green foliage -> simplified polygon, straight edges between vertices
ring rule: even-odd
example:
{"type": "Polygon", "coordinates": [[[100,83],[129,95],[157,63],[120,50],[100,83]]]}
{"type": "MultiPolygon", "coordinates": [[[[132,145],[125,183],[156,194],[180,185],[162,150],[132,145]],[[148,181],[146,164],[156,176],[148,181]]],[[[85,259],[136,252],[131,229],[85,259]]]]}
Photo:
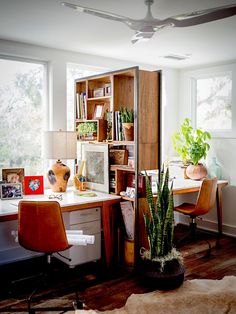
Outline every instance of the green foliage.
{"type": "Polygon", "coordinates": [[[164,175],[162,172],[158,186],[157,199],[156,203],[154,202],[154,198],[149,178],[146,173],[146,197],[148,204],[149,208],[149,212],[144,215],[145,226],[150,248],[150,259],[156,259],[164,257],[171,253],[173,248],[174,215],[173,208],[174,208],[172,186],[169,189],[169,172],[168,167],[164,175]]]}
{"type": "Polygon", "coordinates": [[[133,123],[134,121],[134,113],[133,109],[129,109],[125,107],[121,107],[120,111],[121,115],[121,119],[122,123],[133,123]]]}
{"type": "Polygon", "coordinates": [[[206,158],[207,152],[210,148],[210,146],[207,142],[211,137],[210,133],[206,131],[202,131],[201,129],[194,129],[191,125],[191,119],[186,118],[181,126],[181,130],[179,132],[175,132],[172,137],[172,141],[174,149],[178,154],[182,160],[184,164],[190,162],[197,165],[202,158],[206,158]]]}
{"type": "Polygon", "coordinates": [[[80,135],[85,135],[89,133],[96,133],[97,131],[97,123],[95,122],[83,122],[78,125],[77,130],[78,131],[80,135]]]}

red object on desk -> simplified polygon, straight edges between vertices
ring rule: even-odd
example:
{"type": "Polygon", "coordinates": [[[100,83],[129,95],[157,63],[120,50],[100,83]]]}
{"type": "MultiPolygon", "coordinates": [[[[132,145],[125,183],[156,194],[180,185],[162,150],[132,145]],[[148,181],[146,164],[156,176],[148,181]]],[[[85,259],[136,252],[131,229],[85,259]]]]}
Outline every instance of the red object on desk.
{"type": "Polygon", "coordinates": [[[44,183],[43,176],[25,176],[24,179],[24,191],[25,195],[31,195],[40,194],[44,194],[44,183]]]}

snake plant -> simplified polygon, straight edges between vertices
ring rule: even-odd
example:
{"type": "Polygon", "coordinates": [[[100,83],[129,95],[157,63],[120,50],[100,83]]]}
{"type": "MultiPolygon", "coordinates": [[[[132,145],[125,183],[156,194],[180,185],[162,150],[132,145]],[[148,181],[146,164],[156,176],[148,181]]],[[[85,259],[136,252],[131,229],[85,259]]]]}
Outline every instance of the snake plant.
{"type": "Polygon", "coordinates": [[[147,254],[143,254],[143,257],[162,262],[163,258],[169,256],[168,260],[175,258],[179,259],[179,254],[173,247],[174,218],[174,214],[173,210],[174,206],[173,199],[172,187],[173,183],[169,188],[169,171],[167,167],[166,171],[161,173],[157,191],[157,199],[155,203],[149,178],[146,173],[146,198],[148,203],[149,211],[148,213],[144,214],[144,218],[146,230],[147,235],[150,249],[147,254]]]}

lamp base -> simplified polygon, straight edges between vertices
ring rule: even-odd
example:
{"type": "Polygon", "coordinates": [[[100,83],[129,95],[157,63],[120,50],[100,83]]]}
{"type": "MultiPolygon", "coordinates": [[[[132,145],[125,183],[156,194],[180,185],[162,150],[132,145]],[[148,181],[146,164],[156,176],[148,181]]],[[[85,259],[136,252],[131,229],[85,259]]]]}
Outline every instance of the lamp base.
{"type": "Polygon", "coordinates": [[[66,165],[64,164],[59,160],[58,159],[56,163],[52,165],[51,169],[48,171],[47,176],[47,177],[49,181],[50,188],[51,188],[53,192],[65,192],[67,187],[67,185],[70,175],[70,168],[66,165]]]}

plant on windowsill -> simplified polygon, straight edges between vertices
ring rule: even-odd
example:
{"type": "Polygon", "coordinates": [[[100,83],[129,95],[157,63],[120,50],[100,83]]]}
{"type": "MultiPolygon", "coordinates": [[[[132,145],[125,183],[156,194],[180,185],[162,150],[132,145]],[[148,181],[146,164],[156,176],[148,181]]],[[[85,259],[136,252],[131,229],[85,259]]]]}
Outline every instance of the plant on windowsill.
{"type": "Polygon", "coordinates": [[[120,111],[121,117],[122,126],[124,133],[124,137],[126,141],[133,141],[134,139],[134,113],[133,109],[129,109],[126,107],[121,107],[120,111]]]}
{"type": "Polygon", "coordinates": [[[183,260],[180,252],[175,249],[173,245],[174,221],[174,207],[172,185],[169,188],[169,170],[167,168],[165,173],[161,172],[160,181],[157,185],[158,186],[156,203],[153,194],[149,178],[146,173],[146,198],[149,210],[144,214],[144,218],[147,236],[149,244],[149,250],[142,248],[140,253],[143,261],[143,271],[150,284],[154,284],[155,287],[159,289],[174,289],[180,286],[183,282],[185,269],[183,265],[183,260]]]}
{"type": "Polygon", "coordinates": [[[210,132],[204,131],[200,129],[194,129],[191,124],[191,119],[185,118],[180,131],[173,134],[172,139],[173,146],[175,150],[178,154],[182,160],[184,165],[186,168],[186,176],[194,180],[198,180],[202,179],[207,176],[207,171],[205,167],[200,161],[202,159],[207,157],[207,151],[211,148],[208,142],[211,138],[210,132]]]}

